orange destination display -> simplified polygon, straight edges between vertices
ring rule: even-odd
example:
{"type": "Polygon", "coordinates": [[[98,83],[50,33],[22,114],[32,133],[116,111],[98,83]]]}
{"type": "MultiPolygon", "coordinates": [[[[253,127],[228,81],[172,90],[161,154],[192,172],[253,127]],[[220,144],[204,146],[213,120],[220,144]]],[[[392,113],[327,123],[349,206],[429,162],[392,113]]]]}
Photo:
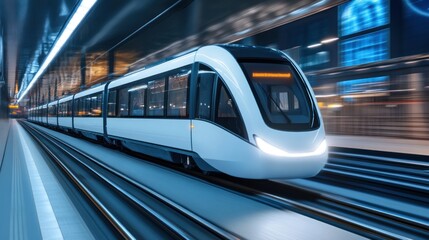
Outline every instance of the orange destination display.
{"type": "Polygon", "coordinates": [[[284,73],[279,73],[261,72],[253,72],[252,75],[253,78],[289,78],[287,79],[291,78],[291,74],[290,72],[284,73]]]}

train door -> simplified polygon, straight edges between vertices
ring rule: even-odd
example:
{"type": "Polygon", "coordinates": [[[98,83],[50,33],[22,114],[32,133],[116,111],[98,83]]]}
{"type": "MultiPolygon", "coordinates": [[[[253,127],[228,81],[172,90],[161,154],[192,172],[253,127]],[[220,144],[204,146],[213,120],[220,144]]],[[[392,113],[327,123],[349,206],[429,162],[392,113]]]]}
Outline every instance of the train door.
{"type": "Polygon", "coordinates": [[[232,143],[241,138],[246,139],[247,135],[244,125],[236,104],[230,92],[217,73],[202,65],[198,73],[196,91],[196,99],[195,118],[192,123],[192,143],[193,151],[198,153],[202,158],[210,158],[220,154],[224,151],[229,151],[224,147],[234,147],[228,143],[232,143]]]}

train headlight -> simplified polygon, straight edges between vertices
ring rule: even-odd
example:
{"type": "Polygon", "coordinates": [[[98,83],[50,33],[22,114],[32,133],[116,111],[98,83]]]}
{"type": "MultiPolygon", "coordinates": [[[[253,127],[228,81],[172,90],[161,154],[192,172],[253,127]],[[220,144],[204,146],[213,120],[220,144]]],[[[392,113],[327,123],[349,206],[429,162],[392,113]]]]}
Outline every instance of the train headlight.
{"type": "Polygon", "coordinates": [[[294,153],[290,153],[288,152],[271,145],[262,139],[256,136],[255,135],[255,140],[258,147],[259,148],[264,152],[271,155],[287,157],[304,157],[321,155],[326,152],[327,148],[327,145],[326,140],[323,140],[321,144],[319,145],[317,149],[311,152],[294,153]]]}

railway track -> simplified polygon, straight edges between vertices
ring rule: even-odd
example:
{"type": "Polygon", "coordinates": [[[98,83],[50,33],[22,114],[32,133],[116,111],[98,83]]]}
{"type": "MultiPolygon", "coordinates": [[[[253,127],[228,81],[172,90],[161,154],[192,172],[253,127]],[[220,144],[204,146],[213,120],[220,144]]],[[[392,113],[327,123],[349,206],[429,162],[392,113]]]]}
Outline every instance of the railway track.
{"type": "MultiPolygon", "coordinates": [[[[429,239],[429,217],[410,213],[405,209],[394,211],[343,196],[339,193],[330,193],[320,189],[312,189],[291,183],[271,181],[255,181],[231,178],[227,176],[214,178],[201,175],[199,177],[204,178],[216,184],[242,192],[247,195],[265,202],[273,204],[281,208],[286,208],[323,221],[372,239],[429,239]]],[[[382,157],[379,153],[367,152],[359,153],[355,150],[346,151],[342,149],[335,148],[330,154],[329,162],[321,174],[308,180],[316,182],[321,181],[332,185],[364,191],[368,189],[373,196],[385,196],[409,202],[416,205],[425,206],[429,200],[428,175],[429,165],[423,156],[412,156],[404,154],[394,154],[382,157]]]]}
{"type": "MultiPolygon", "coordinates": [[[[312,189],[289,183],[270,181],[255,181],[232,178],[225,175],[207,176],[201,173],[180,168],[165,162],[161,162],[162,164],[211,183],[216,186],[235,192],[243,196],[277,208],[290,210],[347,230],[371,239],[427,239],[429,235],[427,220],[394,213],[339,195],[312,189]]],[[[201,219],[205,229],[216,238],[241,238],[239,236],[226,232],[201,219]]],[[[188,239],[195,237],[199,238],[203,235],[194,234],[182,235],[172,230],[177,229],[187,229],[187,226],[175,226],[178,219],[174,219],[171,226],[162,226],[161,229],[168,229],[168,232],[173,232],[169,237],[188,239]]],[[[331,179],[325,172],[319,177],[310,179],[310,181],[330,181],[334,184],[353,182],[348,179],[345,172],[340,179],[338,175],[331,179]]],[[[128,191],[135,193],[145,187],[110,169],[105,172],[100,170],[103,176],[109,176],[109,172],[118,178],[125,179],[126,184],[137,185],[137,189],[128,191]]],[[[104,168],[103,164],[97,163],[96,159],[87,156],[89,162],[104,168]]],[[[186,215],[187,219],[195,218],[198,223],[198,216],[193,216],[190,212],[178,215],[186,215]]],[[[167,202],[170,201],[159,196],[156,201],[167,202]]],[[[79,154],[86,155],[77,149],[73,149],[79,154]]],[[[134,195],[138,200],[142,197],[134,195]]],[[[130,226],[126,222],[121,225],[130,226]]],[[[141,236],[135,233],[131,236],[141,236]]],[[[108,177],[108,179],[115,179],[115,177],[108,177]]]]}
{"type": "Polygon", "coordinates": [[[333,148],[330,154],[329,161],[322,173],[316,179],[330,183],[345,184],[374,192],[383,193],[389,196],[400,198],[407,201],[415,201],[427,204],[429,200],[429,162],[425,160],[425,156],[381,152],[365,150],[358,152],[352,149],[338,148],[333,148]]]}
{"type": "Polygon", "coordinates": [[[76,148],[25,123],[21,122],[22,126],[28,131],[76,187],[94,206],[114,229],[115,235],[111,237],[119,236],[128,239],[235,239],[239,237],[216,226],[158,194],[154,191],[117,172],[76,148]]]}
{"type": "Polygon", "coordinates": [[[410,218],[406,216],[391,214],[382,210],[346,198],[338,195],[322,193],[292,184],[282,182],[266,181],[258,181],[234,179],[228,179],[229,177],[222,176],[222,178],[215,178],[211,177],[207,180],[219,185],[239,192],[257,200],[281,209],[288,209],[331,224],[371,239],[426,239],[429,235],[429,227],[426,220],[410,218]]]}

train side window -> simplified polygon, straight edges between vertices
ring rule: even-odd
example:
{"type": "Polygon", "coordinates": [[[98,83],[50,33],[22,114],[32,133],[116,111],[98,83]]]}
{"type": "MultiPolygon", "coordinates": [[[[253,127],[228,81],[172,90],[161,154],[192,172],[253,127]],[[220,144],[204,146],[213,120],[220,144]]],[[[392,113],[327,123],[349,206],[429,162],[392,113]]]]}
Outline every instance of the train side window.
{"type": "Polygon", "coordinates": [[[167,116],[176,117],[187,117],[187,105],[188,83],[189,73],[181,74],[179,73],[175,75],[169,76],[168,81],[168,97],[167,112],[167,116]]]}
{"type": "Polygon", "coordinates": [[[72,101],[68,101],[66,104],[66,115],[64,116],[68,117],[72,117],[72,101]]]}
{"type": "Polygon", "coordinates": [[[108,106],[107,108],[108,112],[108,116],[111,117],[115,117],[116,115],[116,101],[117,91],[115,90],[109,90],[108,101],[108,106]]]}
{"type": "Polygon", "coordinates": [[[129,99],[128,88],[124,88],[119,90],[119,97],[118,112],[118,116],[121,117],[125,117],[129,115],[129,99]]]}
{"type": "Polygon", "coordinates": [[[64,103],[59,103],[58,106],[58,117],[63,117],[64,115],[64,105],[65,107],[64,103]]]}
{"type": "Polygon", "coordinates": [[[90,116],[91,108],[91,97],[89,96],[85,97],[84,96],[83,116],[86,117],[90,116]]]}
{"type": "Polygon", "coordinates": [[[147,86],[147,84],[144,84],[136,86],[128,90],[130,99],[130,115],[132,116],[136,116],[140,117],[145,115],[145,97],[147,86]]]}
{"type": "Polygon", "coordinates": [[[217,106],[216,110],[215,123],[216,123],[244,138],[246,138],[246,132],[245,134],[244,124],[239,114],[237,109],[236,104],[228,91],[224,85],[221,81],[219,81],[216,102],[216,106],[217,106]]]}
{"type": "Polygon", "coordinates": [[[50,105],[48,108],[48,117],[56,117],[56,105],[50,105]]]}
{"type": "Polygon", "coordinates": [[[84,98],[80,98],[79,101],[79,113],[78,113],[80,117],[84,117],[85,115],[85,102],[84,98]]]}
{"type": "Polygon", "coordinates": [[[67,105],[68,103],[66,102],[62,102],[64,103],[60,103],[59,106],[59,114],[57,114],[61,117],[66,117],[67,115],[67,105]]]}
{"type": "Polygon", "coordinates": [[[82,112],[81,105],[81,99],[75,99],[74,102],[74,115],[75,117],[80,116],[81,116],[81,110],[82,112]]]}
{"type": "Polygon", "coordinates": [[[100,117],[102,113],[101,105],[102,101],[102,95],[100,92],[99,94],[93,95],[90,98],[91,103],[90,106],[89,113],[88,111],[89,116],[94,117],[100,117]]]}
{"type": "Polygon", "coordinates": [[[216,74],[213,72],[209,72],[201,71],[198,75],[197,86],[198,90],[197,99],[197,112],[196,117],[199,118],[210,120],[212,119],[211,112],[211,108],[213,89],[213,84],[216,77],[216,74]]]}
{"type": "Polygon", "coordinates": [[[165,91],[165,78],[162,78],[162,79],[150,81],[148,83],[148,115],[151,116],[164,116],[164,105],[165,95],[164,97],[165,91]]]}

